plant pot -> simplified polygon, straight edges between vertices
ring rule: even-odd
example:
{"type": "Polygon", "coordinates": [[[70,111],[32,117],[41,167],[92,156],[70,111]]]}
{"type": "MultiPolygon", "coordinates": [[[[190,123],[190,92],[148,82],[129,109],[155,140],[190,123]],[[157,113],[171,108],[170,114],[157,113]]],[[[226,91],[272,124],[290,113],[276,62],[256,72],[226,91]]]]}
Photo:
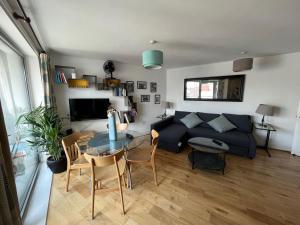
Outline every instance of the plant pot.
{"type": "Polygon", "coordinates": [[[62,157],[57,160],[54,160],[52,156],[51,156],[47,158],[47,164],[51,171],[56,174],[59,173],[66,171],[67,167],[67,161],[65,156],[60,156],[62,157]]]}

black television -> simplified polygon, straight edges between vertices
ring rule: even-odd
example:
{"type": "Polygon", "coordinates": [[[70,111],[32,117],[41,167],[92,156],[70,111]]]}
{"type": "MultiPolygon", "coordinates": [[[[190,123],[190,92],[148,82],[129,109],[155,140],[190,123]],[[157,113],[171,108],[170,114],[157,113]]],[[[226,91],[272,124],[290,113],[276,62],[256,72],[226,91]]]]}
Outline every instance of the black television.
{"type": "Polygon", "coordinates": [[[107,111],[110,104],[109,99],[107,98],[92,98],[94,99],[88,98],[82,98],[78,99],[69,99],[70,116],[70,120],[73,121],[91,120],[94,119],[106,119],[107,117],[107,111]]]}

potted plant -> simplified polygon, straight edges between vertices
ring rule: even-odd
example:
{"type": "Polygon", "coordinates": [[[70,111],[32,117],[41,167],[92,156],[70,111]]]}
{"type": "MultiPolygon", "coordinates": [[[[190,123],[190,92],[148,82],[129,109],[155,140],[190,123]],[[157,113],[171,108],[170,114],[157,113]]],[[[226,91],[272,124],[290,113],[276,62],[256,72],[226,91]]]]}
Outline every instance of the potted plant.
{"type": "Polygon", "coordinates": [[[40,106],[35,108],[31,111],[27,113],[23,114],[18,118],[17,123],[19,125],[21,124],[28,125],[29,133],[31,134],[31,138],[27,140],[31,146],[36,147],[38,151],[46,152],[50,155],[47,159],[47,164],[53,173],[59,173],[65,171],[67,166],[66,159],[64,155],[62,157],[61,137],[62,139],[62,121],[57,112],[55,108],[51,107],[40,106]]]}

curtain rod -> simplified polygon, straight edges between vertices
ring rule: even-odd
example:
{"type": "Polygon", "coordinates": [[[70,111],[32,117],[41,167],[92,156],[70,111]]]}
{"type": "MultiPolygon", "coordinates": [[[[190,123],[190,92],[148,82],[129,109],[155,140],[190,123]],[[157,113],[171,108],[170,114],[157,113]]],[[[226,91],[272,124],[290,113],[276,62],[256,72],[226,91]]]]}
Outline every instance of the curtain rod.
{"type": "Polygon", "coordinates": [[[38,38],[31,25],[31,20],[26,14],[24,9],[19,0],[16,0],[20,9],[21,9],[23,16],[22,16],[15,12],[13,13],[13,17],[18,20],[22,20],[26,22],[28,25],[35,39],[42,51],[40,52],[42,53],[46,53],[38,38]]]}

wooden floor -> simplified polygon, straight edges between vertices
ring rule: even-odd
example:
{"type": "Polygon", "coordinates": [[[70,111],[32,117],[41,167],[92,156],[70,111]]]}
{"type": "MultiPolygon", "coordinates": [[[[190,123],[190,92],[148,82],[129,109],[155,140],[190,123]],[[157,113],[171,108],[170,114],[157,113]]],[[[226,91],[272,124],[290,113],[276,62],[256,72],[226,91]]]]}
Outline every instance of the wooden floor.
{"type": "Polygon", "coordinates": [[[54,175],[47,224],[52,225],[119,224],[133,225],[142,224],[154,225],[159,224],[187,224],[204,225],[208,224],[221,225],[237,224],[248,225],[260,225],[264,224],[277,225],[285,225],[300,224],[300,157],[293,157],[289,153],[280,151],[271,151],[272,158],[267,157],[263,150],[258,150],[258,155],[254,160],[228,155],[226,171],[224,176],[219,173],[197,170],[192,170],[187,158],[188,148],[184,152],[177,154],[158,149],[157,160],[157,166],[159,187],[154,186],[151,168],[139,167],[133,167],[133,176],[134,190],[124,190],[126,215],[122,214],[119,196],[118,192],[96,195],[95,212],[95,219],[91,221],[91,196],[89,190],[89,183],[88,170],[81,177],[76,173],[71,176],[70,189],[69,193],[65,193],[65,173],[54,175]]]}

